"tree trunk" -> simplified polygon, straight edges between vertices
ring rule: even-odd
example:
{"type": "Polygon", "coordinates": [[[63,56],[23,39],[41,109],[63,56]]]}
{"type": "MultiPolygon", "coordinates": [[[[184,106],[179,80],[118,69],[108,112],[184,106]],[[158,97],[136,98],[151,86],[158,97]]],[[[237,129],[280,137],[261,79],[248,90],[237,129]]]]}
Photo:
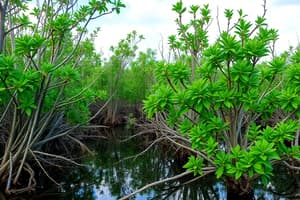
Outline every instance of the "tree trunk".
{"type": "Polygon", "coordinates": [[[3,51],[4,44],[5,38],[5,18],[7,10],[8,0],[7,0],[3,2],[3,5],[0,1],[0,53],[4,52],[3,51]]]}

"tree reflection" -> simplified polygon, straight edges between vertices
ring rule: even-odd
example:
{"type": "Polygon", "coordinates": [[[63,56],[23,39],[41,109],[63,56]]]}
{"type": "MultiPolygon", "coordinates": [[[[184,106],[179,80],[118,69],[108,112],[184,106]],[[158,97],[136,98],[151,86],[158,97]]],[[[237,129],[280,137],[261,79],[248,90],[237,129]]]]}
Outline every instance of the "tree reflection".
{"type": "MultiPolygon", "coordinates": [[[[162,153],[161,149],[157,146],[138,157],[129,159],[125,159],[143,151],[145,147],[142,138],[131,140],[125,143],[119,141],[122,138],[128,137],[129,132],[122,130],[119,132],[113,132],[109,134],[112,137],[108,140],[98,142],[94,142],[89,146],[98,154],[94,157],[87,157],[84,161],[87,167],[78,169],[72,172],[68,178],[69,184],[65,184],[64,189],[69,194],[68,198],[73,199],[116,199],[132,192],[145,185],[160,179],[173,176],[183,171],[181,163],[180,165],[169,152],[162,153]]],[[[216,180],[211,177],[202,179],[188,184],[184,184],[193,177],[189,177],[170,183],[166,183],[145,191],[136,196],[136,199],[220,199],[219,190],[221,188],[216,186],[216,180]]]]}
{"type": "Polygon", "coordinates": [[[267,189],[262,189],[262,184],[258,183],[256,185],[256,195],[258,200],[263,199],[282,199],[282,197],[289,199],[300,199],[300,177],[299,172],[292,171],[288,170],[285,166],[280,166],[279,164],[274,170],[274,174],[276,174],[272,179],[269,184],[267,189]]]}
{"type": "MultiPolygon", "coordinates": [[[[181,161],[175,159],[175,152],[168,152],[157,146],[136,158],[125,159],[135,155],[143,151],[145,147],[143,138],[133,139],[126,142],[120,142],[121,139],[128,137],[131,133],[123,129],[108,133],[110,138],[108,140],[94,141],[88,145],[96,154],[96,156],[85,157],[84,162],[86,166],[74,170],[65,178],[61,199],[68,199],[79,200],[79,199],[92,200],[96,199],[113,200],[130,193],[152,182],[176,175],[183,172],[181,161]]],[[[164,183],[138,194],[134,199],[139,200],[149,199],[158,200],[172,200],[176,199],[191,200],[226,199],[226,190],[223,183],[215,179],[214,174],[207,176],[198,180],[188,183],[193,177],[185,177],[176,181],[164,183]]],[[[255,195],[256,199],[279,199],[279,197],[288,196],[299,197],[299,175],[289,175],[279,167],[277,174],[273,179],[268,190],[261,189],[261,183],[256,183],[255,195]]]]}

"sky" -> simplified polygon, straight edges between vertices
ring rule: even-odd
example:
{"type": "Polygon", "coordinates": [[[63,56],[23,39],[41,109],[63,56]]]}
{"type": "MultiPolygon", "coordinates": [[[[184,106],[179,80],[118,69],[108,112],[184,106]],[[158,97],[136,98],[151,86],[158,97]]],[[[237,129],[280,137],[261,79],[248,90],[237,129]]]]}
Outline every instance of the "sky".
{"type": "MultiPolygon", "coordinates": [[[[95,41],[95,46],[97,51],[102,53],[106,57],[110,55],[109,46],[116,46],[119,40],[126,37],[127,34],[134,30],[139,34],[144,35],[145,39],[139,45],[139,50],[144,51],[148,48],[158,50],[163,43],[163,49],[167,52],[167,44],[168,36],[176,33],[176,23],[175,25],[176,14],[172,10],[172,6],[178,0],[122,0],[126,7],[122,9],[120,14],[107,15],[92,24],[92,26],[100,26],[101,30],[95,41]]],[[[276,54],[286,50],[291,46],[295,46],[299,44],[300,30],[300,0],[267,0],[267,9],[266,18],[270,28],[278,29],[280,38],[276,46],[276,54]]],[[[244,13],[248,15],[248,19],[254,22],[257,16],[262,15],[263,11],[263,0],[182,0],[184,4],[187,8],[192,4],[197,5],[209,4],[212,11],[212,15],[213,21],[210,27],[210,42],[212,43],[218,35],[217,22],[216,18],[217,14],[217,10],[219,10],[219,18],[221,26],[225,28],[226,24],[223,17],[224,9],[229,8],[234,10],[243,9],[244,13]]],[[[187,12],[185,18],[186,21],[189,16],[187,12]]]]}

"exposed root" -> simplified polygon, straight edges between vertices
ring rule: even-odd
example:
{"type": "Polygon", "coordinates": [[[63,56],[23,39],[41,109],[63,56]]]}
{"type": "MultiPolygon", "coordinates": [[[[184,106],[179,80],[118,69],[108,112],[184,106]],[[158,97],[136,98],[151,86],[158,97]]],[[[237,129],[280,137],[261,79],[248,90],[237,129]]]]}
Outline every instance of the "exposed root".
{"type": "Polygon", "coordinates": [[[138,193],[143,191],[147,189],[156,185],[164,183],[169,181],[173,181],[175,180],[191,174],[194,172],[189,171],[185,171],[187,172],[184,172],[178,175],[168,178],[154,182],[151,183],[146,185],[132,193],[129,194],[119,199],[120,200],[126,200],[138,193]]]}
{"type": "Polygon", "coordinates": [[[147,152],[149,150],[156,144],[157,144],[163,140],[165,140],[165,138],[159,138],[157,139],[150,144],[146,149],[139,153],[133,156],[130,156],[125,158],[118,162],[119,164],[119,162],[123,162],[130,159],[136,159],[140,156],[141,156],[147,152]]]}
{"type": "Polygon", "coordinates": [[[93,156],[96,154],[90,150],[86,145],[79,140],[69,135],[67,137],[69,138],[80,145],[82,151],[85,152],[86,152],[93,156]]]}
{"type": "Polygon", "coordinates": [[[54,183],[59,186],[61,185],[55,181],[47,172],[36,156],[31,149],[30,152],[34,158],[36,162],[37,162],[39,166],[47,177],[54,183]]]}
{"type": "MultiPolygon", "coordinates": [[[[36,181],[34,177],[34,171],[26,161],[21,169],[29,174],[29,176],[27,186],[22,188],[14,189],[16,188],[11,188],[11,185],[7,185],[10,187],[6,187],[5,192],[7,194],[18,194],[26,192],[31,192],[35,190],[36,185],[36,181]]],[[[11,176],[10,179],[10,183],[12,179],[12,177],[11,176]]]]}
{"type": "Polygon", "coordinates": [[[47,153],[39,151],[31,151],[36,154],[40,154],[46,156],[57,158],[57,159],[66,161],[72,164],[79,166],[86,166],[81,164],[80,164],[76,162],[75,161],[70,159],[63,156],[58,155],[54,154],[47,153]]]}
{"type": "Polygon", "coordinates": [[[300,167],[292,165],[285,161],[283,161],[283,164],[287,166],[289,168],[293,170],[295,170],[300,171],[300,167]]]}
{"type": "MultiPolygon", "coordinates": [[[[145,150],[138,154],[134,156],[125,159],[135,158],[147,152],[151,148],[155,145],[163,141],[167,141],[169,146],[175,149],[179,149],[187,151],[191,154],[195,154],[200,156],[204,158],[212,165],[211,167],[203,168],[203,175],[192,179],[183,184],[187,184],[192,182],[206,175],[215,171],[215,167],[213,161],[207,157],[204,153],[197,151],[191,148],[191,144],[190,141],[175,130],[170,128],[163,119],[161,119],[156,121],[152,121],[141,125],[142,130],[138,133],[122,141],[122,142],[144,135],[144,134],[155,133],[155,137],[150,144],[145,150]]],[[[176,180],[185,176],[193,174],[192,170],[183,172],[183,173],[161,180],[150,183],[135,191],[119,199],[120,200],[124,200],[128,199],[136,194],[156,185],[158,185],[167,182],[176,180]]],[[[159,118],[163,118],[160,114],[159,118]]]]}

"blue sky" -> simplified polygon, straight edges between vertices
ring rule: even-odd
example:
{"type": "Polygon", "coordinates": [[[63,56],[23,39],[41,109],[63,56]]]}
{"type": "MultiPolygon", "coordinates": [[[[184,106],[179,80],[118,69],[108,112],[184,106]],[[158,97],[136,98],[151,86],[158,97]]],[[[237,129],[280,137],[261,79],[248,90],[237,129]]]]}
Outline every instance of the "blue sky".
{"type": "MultiPolygon", "coordinates": [[[[144,50],[148,48],[157,49],[163,41],[165,48],[167,45],[167,40],[169,35],[176,34],[176,26],[174,21],[176,16],[172,10],[172,5],[178,1],[176,0],[123,0],[126,6],[119,15],[113,14],[102,18],[93,25],[101,26],[101,30],[95,42],[95,44],[97,51],[103,52],[105,56],[109,55],[109,47],[112,45],[116,45],[120,39],[125,38],[127,34],[133,30],[136,30],[139,34],[143,34],[146,38],[140,45],[140,50],[144,50]]],[[[299,22],[300,16],[300,0],[267,0],[267,21],[271,27],[279,30],[280,39],[277,44],[277,53],[287,50],[290,45],[296,46],[299,42],[300,26],[299,22]]],[[[213,23],[210,28],[210,35],[211,43],[217,37],[218,33],[216,20],[217,8],[219,9],[221,25],[226,23],[222,23],[222,15],[225,8],[230,8],[236,10],[242,8],[247,15],[249,20],[254,20],[257,16],[262,14],[263,9],[262,8],[263,0],[182,0],[187,7],[192,4],[202,4],[209,3],[210,7],[212,10],[213,23]]]]}

